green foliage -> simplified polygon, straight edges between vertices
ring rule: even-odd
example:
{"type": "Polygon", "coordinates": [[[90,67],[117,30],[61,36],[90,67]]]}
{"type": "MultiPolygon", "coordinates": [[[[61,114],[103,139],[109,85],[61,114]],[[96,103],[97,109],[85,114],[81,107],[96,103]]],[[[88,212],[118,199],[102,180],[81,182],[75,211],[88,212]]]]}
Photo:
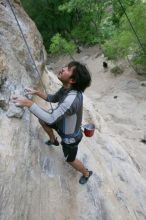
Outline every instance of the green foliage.
{"type": "Polygon", "coordinates": [[[117,0],[119,1],[115,0],[112,0],[112,6],[113,10],[112,17],[113,22],[118,28],[119,26],[119,24],[121,19],[124,14],[123,8],[127,10],[127,9],[136,4],[141,1],[139,0],[119,0],[121,1],[117,0]],[[121,6],[122,3],[123,9],[121,6]]]}
{"type": "Polygon", "coordinates": [[[55,34],[58,32],[65,36],[65,35],[67,31],[68,33],[72,26],[72,14],[69,14],[65,12],[60,12],[58,9],[59,5],[64,3],[66,1],[64,0],[21,0],[23,6],[26,11],[29,15],[35,22],[38,28],[38,29],[42,35],[44,42],[45,47],[49,52],[50,40],[53,36],[55,34]]]}
{"type": "Polygon", "coordinates": [[[60,33],[65,39],[73,40],[79,44],[85,44],[89,45],[101,42],[101,38],[106,35],[107,37],[107,32],[105,33],[103,28],[100,28],[100,24],[105,14],[105,9],[111,4],[111,0],[100,1],[92,0],[34,0],[21,0],[24,7],[27,12],[30,16],[35,22],[38,28],[42,35],[47,50],[49,51],[50,40],[56,33],[60,33]]]}
{"type": "Polygon", "coordinates": [[[108,16],[103,19],[102,20],[100,24],[100,29],[101,43],[105,41],[105,40],[110,38],[114,33],[116,28],[114,24],[113,25],[112,16],[108,16]]]}
{"type": "Polygon", "coordinates": [[[89,44],[91,45],[100,42],[102,34],[100,32],[100,24],[106,8],[107,8],[110,1],[105,0],[107,1],[83,0],[70,0],[59,6],[59,11],[64,11],[69,13],[73,13],[74,17],[74,25],[72,30],[71,31],[71,37],[77,42],[80,44],[89,44]]]}
{"type": "Polygon", "coordinates": [[[127,14],[139,38],[143,48],[143,51],[142,49],[126,17],[123,15],[120,21],[120,27],[114,34],[109,41],[108,39],[103,46],[103,49],[106,55],[110,58],[114,59],[117,57],[123,57],[127,55],[131,55],[132,54],[136,63],[141,63],[146,65],[146,56],[144,56],[144,54],[146,55],[146,42],[145,38],[146,34],[146,30],[145,26],[146,20],[146,12],[145,14],[146,8],[146,3],[145,3],[140,2],[135,5],[131,7],[127,10],[127,14]]]}
{"type": "Polygon", "coordinates": [[[49,51],[53,54],[72,54],[75,50],[76,47],[74,43],[70,42],[72,41],[67,42],[67,40],[62,37],[58,32],[56,35],[52,37],[51,42],[50,48],[49,51]]]}
{"type": "Polygon", "coordinates": [[[110,59],[115,59],[117,58],[126,56],[130,51],[131,49],[131,47],[129,47],[131,37],[133,37],[132,34],[133,33],[129,33],[125,31],[121,32],[117,31],[112,37],[111,39],[105,42],[103,46],[103,50],[106,56],[110,59]]]}
{"type": "MultiPolygon", "coordinates": [[[[49,53],[58,54],[65,53],[72,54],[76,47],[75,44],[92,45],[97,43],[102,44],[105,55],[112,59],[125,56],[128,54],[133,55],[136,63],[146,63],[146,59],[144,53],[140,47],[134,34],[129,24],[119,1],[115,0],[106,0],[102,1],[98,0],[50,0],[21,0],[26,11],[35,22],[42,35],[46,49],[49,53]]],[[[120,0],[128,15],[132,24],[133,24],[142,44],[143,50],[146,51],[146,41],[145,43],[146,30],[145,26],[146,20],[146,4],[139,0],[120,0]]]]}

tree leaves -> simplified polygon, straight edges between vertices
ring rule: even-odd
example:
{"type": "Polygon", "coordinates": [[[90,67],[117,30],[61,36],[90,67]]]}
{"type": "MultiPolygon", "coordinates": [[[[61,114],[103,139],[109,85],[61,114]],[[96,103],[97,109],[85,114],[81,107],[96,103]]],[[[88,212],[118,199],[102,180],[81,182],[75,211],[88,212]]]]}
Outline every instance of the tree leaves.
{"type": "Polygon", "coordinates": [[[103,47],[105,54],[110,58],[114,59],[117,57],[123,57],[127,55],[132,55],[133,57],[133,61],[136,63],[141,63],[142,65],[146,65],[146,42],[145,38],[146,34],[146,29],[145,25],[146,21],[146,12],[145,14],[146,8],[146,3],[145,3],[140,2],[130,7],[126,12],[135,31],[140,41],[141,45],[139,44],[138,40],[129,23],[127,19],[124,15],[121,18],[119,22],[119,26],[118,30],[116,30],[110,40],[107,40],[103,47]]]}

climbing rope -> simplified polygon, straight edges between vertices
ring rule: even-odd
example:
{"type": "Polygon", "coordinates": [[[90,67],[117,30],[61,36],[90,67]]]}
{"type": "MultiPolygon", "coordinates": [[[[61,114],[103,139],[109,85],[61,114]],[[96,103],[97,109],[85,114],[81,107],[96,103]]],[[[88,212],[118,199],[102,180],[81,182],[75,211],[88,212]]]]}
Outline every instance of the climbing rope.
{"type": "MultiPolygon", "coordinates": [[[[40,79],[40,81],[44,90],[46,95],[47,95],[46,87],[45,86],[42,80],[41,75],[37,67],[33,57],[29,46],[26,39],[20,24],[18,20],[15,12],[12,5],[9,0],[7,0],[8,3],[14,16],[20,31],[23,39],[25,43],[27,49],[33,65],[34,70],[36,71],[40,79]]],[[[53,108],[51,102],[49,102],[51,107],[51,111],[53,112],[53,108]]]]}
{"type": "Polygon", "coordinates": [[[135,35],[140,46],[141,47],[144,54],[145,56],[146,54],[146,52],[143,46],[137,33],[130,19],[127,14],[125,9],[121,1],[122,0],[118,0],[119,3],[128,21],[135,35]]]}

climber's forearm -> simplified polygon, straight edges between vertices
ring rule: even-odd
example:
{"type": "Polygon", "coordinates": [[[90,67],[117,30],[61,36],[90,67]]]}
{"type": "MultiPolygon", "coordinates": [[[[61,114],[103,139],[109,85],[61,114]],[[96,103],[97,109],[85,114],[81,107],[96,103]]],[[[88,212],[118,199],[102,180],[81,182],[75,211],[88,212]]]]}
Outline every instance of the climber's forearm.
{"type": "Polygon", "coordinates": [[[43,92],[39,91],[36,91],[35,95],[36,95],[45,100],[47,100],[47,96],[49,96],[43,92]]]}

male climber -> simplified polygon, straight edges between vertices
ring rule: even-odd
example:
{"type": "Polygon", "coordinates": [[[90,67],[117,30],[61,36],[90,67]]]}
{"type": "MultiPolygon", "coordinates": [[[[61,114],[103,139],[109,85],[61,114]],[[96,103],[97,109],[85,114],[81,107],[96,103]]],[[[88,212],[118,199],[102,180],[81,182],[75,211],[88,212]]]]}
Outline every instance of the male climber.
{"type": "Polygon", "coordinates": [[[58,103],[58,106],[51,112],[45,110],[40,107],[35,103],[33,101],[21,96],[14,97],[13,102],[18,104],[21,106],[25,106],[29,108],[30,112],[34,114],[38,118],[40,123],[45,131],[49,135],[49,140],[45,143],[49,145],[54,145],[58,146],[59,143],[54,134],[53,129],[55,129],[61,138],[61,143],[64,155],[67,162],[75,169],[83,174],[78,182],[81,184],[85,184],[88,180],[92,173],[92,172],[85,168],[81,161],[76,158],[77,153],[78,149],[78,145],[82,138],[81,126],[83,109],[83,96],[82,92],[84,92],[87,87],[90,86],[91,81],[91,77],[89,72],[86,67],[82,64],[76,61],[72,61],[58,73],[58,79],[62,82],[63,86],[53,95],[48,94],[48,95],[42,92],[32,89],[28,89],[29,94],[37,95],[38,96],[49,102],[58,103]]]}

